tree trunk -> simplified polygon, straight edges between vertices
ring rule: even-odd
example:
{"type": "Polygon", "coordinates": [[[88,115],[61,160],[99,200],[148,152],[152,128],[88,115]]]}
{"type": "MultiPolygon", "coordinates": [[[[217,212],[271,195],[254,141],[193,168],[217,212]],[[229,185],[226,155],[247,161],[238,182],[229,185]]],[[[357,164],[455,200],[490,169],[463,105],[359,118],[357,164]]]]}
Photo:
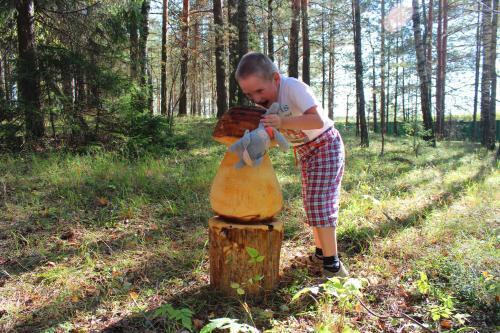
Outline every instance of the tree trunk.
{"type": "Polygon", "coordinates": [[[483,63],[481,83],[481,129],[482,133],[481,140],[481,144],[486,147],[489,148],[495,144],[494,136],[491,136],[490,130],[494,125],[491,124],[495,122],[495,118],[491,119],[491,106],[495,104],[492,96],[495,73],[495,63],[494,61],[497,55],[492,53],[496,50],[496,21],[495,24],[495,28],[493,29],[496,18],[494,11],[498,6],[498,0],[493,0],[483,5],[482,39],[483,49],[483,63]]]}
{"type": "Polygon", "coordinates": [[[24,109],[26,136],[27,140],[43,137],[45,129],[44,126],[44,114],[42,113],[40,97],[40,87],[37,57],[35,43],[34,8],[34,4],[33,0],[21,0],[17,2],[16,8],[18,13],[17,17],[18,61],[18,94],[20,106],[24,109]]]}
{"type": "Polygon", "coordinates": [[[375,65],[376,67],[375,60],[375,51],[373,45],[372,46],[372,94],[373,122],[373,130],[375,133],[378,132],[377,108],[376,85],[376,80],[375,65]]]}
{"type": "Polygon", "coordinates": [[[239,60],[239,44],[237,35],[238,19],[238,15],[237,8],[238,0],[228,0],[227,3],[228,16],[229,38],[229,66],[230,64],[229,73],[229,107],[234,106],[238,104],[238,85],[236,81],[234,76],[239,60]]]}
{"type": "Polygon", "coordinates": [[[141,11],[140,34],[139,41],[139,48],[140,80],[141,86],[146,89],[147,81],[147,56],[147,41],[149,33],[149,22],[148,18],[150,7],[150,0],[145,0],[142,2],[141,11]]]}
{"type": "Polygon", "coordinates": [[[273,22],[273,8],[272,4],[273,0],[268,0],[268,36],[267,34],[268,40],[268,55],[270,59],[274,61],[274,43],[273,22]]]}
{"type": "Polygon", "coordinates": [[[413,12],[412,18],[413,22],[414,41],[417,60],[417,67],[420,84],[420,89],[421,109],[423,117],[424,129],[428,132],[424,136],[425,140],[435,143],[432,121],[432,115],[430,109],[430,98],[426,68],[425,64],[424,47],[422,41],[418,0],[412,0],[413,12]]]}
{"type": "Polygon", "coordinates": [[[292,0],[291,3],[292,12],[290,33],[289,42],[289,53],[288,76],[291,77],[298,78],[298,67],[299,53],[298,55],[299,40],[300,8],[301,0],[292,0]]]}
{"type": "Polygon", "coordinates": [[[222,4],[221,0],[214,0],[213,5],[214,18],[215,30],[216,30],[215,37],[215,42],[216,46],[215,50],[216,80],[217,108],[217,118],[219,118],[223,115],[227,108],[227,98],[225,76],[225,63],[224,59],[225,55],[224,46],[224,27],[222,9],[222,4]]]}
{"type": "Polygon", "coordinates": [[[322,68],[322,97],[321,101],[322,105],[322,108],[325,109],[325,98],[326,76],[326,51],[325,30],[325,13],[326,12],[322,11],[321,20],[321,60],[322,68]]]}
{"type": "Polygon", "coordinates": [[[478,2],[477,6],[478,18],[477,16],[476,39],[476,43],[475,66],[475,75],[474,88],[473,113],[472,134],[472,141],[476,141],[478,139],[477,126],[477,120],[478,98],[479,77],[480,69],[481,42],[481,2],[478,2]]]}
{"type": "Polygon", "coordinates": [[[225,294],[234,296],[243,293],[253,298],[260,298],[278,286],[279,280],[279,269],[280,251],[283,238],[283,223],[276,221],[269,224],[241,224],[231,223],[218,218],[210,218],[209,223],[209,246],[210,268],[210,285],[225,294]]]}
{"type": "MultiPolygon", "coordinates": [[[[248,5],[247,0],[239,0],[238,7],[238,47],[239,53],[238,62],[248,51],[248,5]]],[[[248,105],[249,102],[242,90],[238,88],[238,105],[248,105]]]]}
{"type": "Polygon", "coordinates": [[[189,25],[189,19],[190,5],[189,0],[183,0],[182,22],[181,43],[181,57],[180,80],[180,88],[179,105],[179,109],[178,116],[187,116],[187,87],[188,65],[188,47],[189,25]]]}
{"type": "Polygon", "coordinates": [[[398,135],[397,124],[397,118],[398,98],[398,94],[399,74],[399,36],[397,36],[396,39],[396,51],[395,49],[396,57],[396,63],[395,61],[396,67],[395,87],[394,92],[394,108],[393,127],[393,134],[397,136],[398,135]]]}
{"type": "Polygon", "coordinates": [[[489,133],[487,149],[494,150],[495,146],[496,136],[496,90],[497,86],[496,63],[496,59],[497,35],[499,2],[498,0],[493,0],[492,4],[493,12],[492,25],[491,48],[491,75],[492,79],[491,90],[490,117],[491,121],[489,129],[489,133]]]}
{"type": "Polygon", "coordinates": [[[161,115],[166,116],[167,114],[167,44],[168,22],[168,0],[163,0],[162,17],[162,30],[161,53],[161,104],[160,111],[161,115]]]}
{"type": "Polygon", "coordinates": [[[139,47],[138,24],[138,18],[137,9],[135,5],[136,4],[132,4],[130,9],[128,18],[129,22],[128,28],[129,28],[130,66],[130,75],[133,80],[138,80],[139,54],[139,47]]]}
{"type": "Polygon", "coordinates": [[[308,85],[310,85],[310,45],[309,34],[308,11],[308,0],[301,0],[302,24],[302,45],[303,49],[302,76],[302,81],[308,85]]]}
{"type": "Polygon", "coordinates": [[[334,119],[334,114],[333,109],[334,111],[335,81],[335,42],[333,32],[330,35],[330,48],[328,66],[329,69],[328,72],[328,115],[330,119],[334,119]]]}
{"type": "Polygon", "coordinates": [[[380,122],[381,144],[381,155],[385,154],[384,153],[385,139],[384,137],[385,133],[385,75],[385,29],[384,25],[385,11],[385,1],[381,0],[381,30],[380,34],[381,42],[380,67],[380,104],[381,102],[380,110],[380,122]]]}
{"type": "Polygon", "coordinates": [[[389,111],[390,105],[390,83],[391,75],[390,71],[391,69],[390,63],[391,57],[391,45],[389,44],[387,48],[387,52],[386,61],[387,65],[386,86],[386,90],[385,99],[386,97],[385,106],[386,107],[385,114],[385,123],[384,125],[385,129],[384,129],[386,134],[388,130],[389,111]]]}
{"type": "Polygon", "coordinates": [[[4,82],[4,71],[3,60],[4,58],[0,52],[0,124],[7,117],[6,104],[6,100],[5,96],[6,96],[4,88],[5,87],[4,82]]]}
{"type": "Polygon", "coordinates": [[[359,116],[359,121],[361,136],[361,146],[368,147],[369,143],[368,133],[365,114],[365,101],[363,83],[363,72],[362,57],[361,34],[360,11],[359,0],[353,0],[352,5],[353,7],[354,25],[353,29],[354,33],[355,57],[356,86],[356,93],[357,113],[359,116]]]}

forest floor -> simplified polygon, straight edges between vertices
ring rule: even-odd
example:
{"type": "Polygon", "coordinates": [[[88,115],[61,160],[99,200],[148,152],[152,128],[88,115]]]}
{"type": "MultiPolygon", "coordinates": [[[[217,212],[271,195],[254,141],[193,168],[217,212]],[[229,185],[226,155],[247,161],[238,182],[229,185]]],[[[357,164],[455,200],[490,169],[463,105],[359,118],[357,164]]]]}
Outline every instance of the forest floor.
{"type": "Polygon", "coordinates": [[[299,175],[291,152],[272,151],[271,156],[284,196],[284,207],[278,218],[286,224],[281,263],[282,274],[279,288],[260,302],[247,300],[246,296],[224,297],[210,288],[208,274],[207,221],[212,215],[208,198],[211,183],[225,150],[224,146],[210,139],[215,120],[193,119],[178,121],[175,132],[189,137],[187,148],[159,155],[146,155],[132,160],[116,152],[107,152],[97,147],[90,153],[51,152],[0,156],[0,332],[197,332],[211,321],[213,326],[222,325],[223,318],[232,318],[233,327],[271,332],[498,332],[500,323],[500,268],[499,261],[500,179],[499,166],[493,155],[472,142],[439,142],[436,148],[421,146],[417,157],[411,138],[387,138],[385,154],[380,156],[380,140],[372,134],[370,148],[360,148],[354,134],[342,132],[346,144],[347,162],[343,185],[338,234],[341,258],[349,269],[351,279],[325,281],[320,275],[320,270],[305,259],[313,249],[311,231],[304,224],[299,175]]]}

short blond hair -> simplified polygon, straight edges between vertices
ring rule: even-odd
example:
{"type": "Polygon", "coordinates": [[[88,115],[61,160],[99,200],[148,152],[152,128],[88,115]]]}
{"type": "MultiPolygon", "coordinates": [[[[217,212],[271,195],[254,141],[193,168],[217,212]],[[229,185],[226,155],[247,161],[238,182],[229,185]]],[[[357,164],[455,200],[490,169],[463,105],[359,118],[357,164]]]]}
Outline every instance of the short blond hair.
{"type": "Polygon", "coordinates": [[[247,52],[240,60],[237,68],[235,72],[235,77],[236,81],[243,79],[251,75],[255,75],[259,76],[264,79],[268,80],[272,80],[274,73],[279,73],[278,69],[272,60],[263,53],[255,52],[247,52]]]}

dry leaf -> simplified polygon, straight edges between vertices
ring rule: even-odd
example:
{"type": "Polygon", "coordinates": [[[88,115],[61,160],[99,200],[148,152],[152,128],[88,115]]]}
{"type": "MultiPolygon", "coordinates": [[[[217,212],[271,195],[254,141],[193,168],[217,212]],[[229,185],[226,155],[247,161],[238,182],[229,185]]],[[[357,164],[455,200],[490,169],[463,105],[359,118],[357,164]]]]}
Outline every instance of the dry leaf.
{"type": "Polygon", "coordinates": [[[97,205],[101,207],[107,206],[109,204],[109,200],[107,198],[103,197],[98,197],[96,201],[97,205]]]}
{"type": "Polygon", "coordinates": [[[440,323],[441,328],[444,329],[451,329],[453,325],[452,321],[448,319],[442,319],[440,323]]]}
{"type": "Polygon", "coordinates": [[[193,325],[196,329],[200,330],[204,325],[204,322],[202,320],[198,319],[193,319],[193,325]]]}
{"type": "Polygon", "coordinates": [[[73,295],[71,298],[71,302],[73,303],[77,303],[79,300],[78,296],[77,295],[73,295]]]}
{"type": "Polygon", "coordinates": [[[137,292],[133,291],[129,292],[129,295],[134,301],[138,299],[139,295],[137,292]]]}

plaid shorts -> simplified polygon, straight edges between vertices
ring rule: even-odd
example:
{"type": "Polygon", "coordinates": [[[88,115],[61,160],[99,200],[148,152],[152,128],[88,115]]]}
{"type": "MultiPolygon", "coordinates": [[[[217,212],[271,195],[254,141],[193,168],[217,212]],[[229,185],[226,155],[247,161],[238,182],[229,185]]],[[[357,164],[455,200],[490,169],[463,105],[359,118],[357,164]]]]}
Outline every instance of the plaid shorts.
{"type": "Polygon", "coordinates": [[[338,218],[341,182],[344,171],[344,161],[345,157],[343,141],[339,133],[336,129],[332,128],[323,133],[315,139],[305,144],[295,147],[295,151],[299,160],[301,165],[302,183],[302,195],[307,218],[307,223],[313,227],[336,227],[338,218]]]}

